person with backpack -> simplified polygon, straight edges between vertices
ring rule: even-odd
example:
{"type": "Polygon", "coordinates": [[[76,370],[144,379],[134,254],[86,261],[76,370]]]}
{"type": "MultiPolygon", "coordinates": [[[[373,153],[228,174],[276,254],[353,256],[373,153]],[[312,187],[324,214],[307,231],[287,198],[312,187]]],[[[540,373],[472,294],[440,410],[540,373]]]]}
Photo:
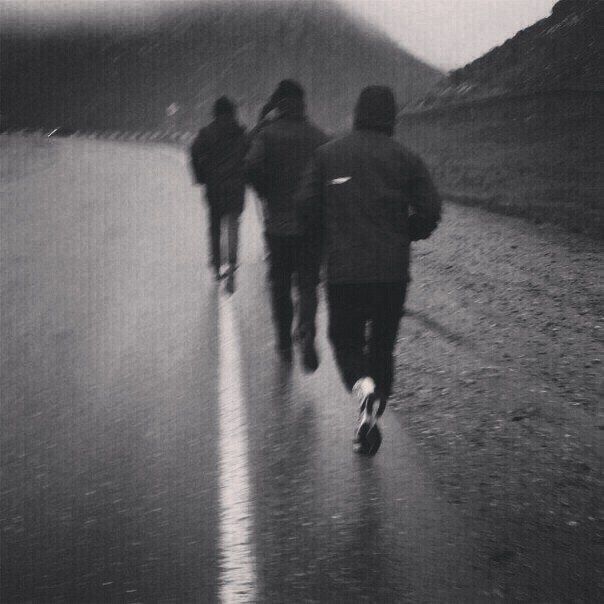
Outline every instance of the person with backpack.
{"type": "Polygon", "coordinates": [[[263,109],[262,119],[272,112],[277,115],[272,119],[262,121],[253,136],[251,147],[246,159],[246,176],[262,200],[264,223],[264,231],[268,254],[272,315],[276,327],[278,352],[284,361],[290,362],[292,357],[292,328],[294,313],[292,289],[296,279],[300,302],[296,334],[302,350],[303,367],[308,371],[314,371],[318,365],[318,358],[314,344],[314,328],[317,303],[316,296],[316,284],[304,278],[312,273],[299,271],[304,260],[301,231],[297,220],[293,197],[299,185],[304,170],[314,151],[328,140],[322,131],[307,120],[305,112],[305,93],[300,84],[292,80],[282,80],[268,102],[263,109]]]}
{"type": "Polygon", "coordinates": [[[372,455],[379,449],[382,439],[379,423],[392,390],[393,378],[393,354],[399,323],[403,313],[409,279],[410,243],[430,236],[441,219],[441,201],[423,161],[393,138],[397,110],[393,92],[385,86],[371,86],[362,91],[356,105],[352,132],[319,148],[314,155],[296,198],[298,215],[307,248],[312,251],[319,249],[325,269],[329,328],[328,334],[342,379],[359,408],[359,418],[354,440],[354,448],[358,453],[372,455]]]}
{"type": "Polygon", "coordinates": [[[237,266],[239,223],[244,204],[245,184],[244,161],[248,148],[248,140],[244,129],[237,121],[235,104],[225,95],[216,100],[213,106],[214,120],[208,125],[200,130],[190,149],[191,164],[196,183],[205,186],[205,195],[209,209],[210,262],[216,279],[226,278],[226,290],[232,294],[235,289],[235,273],[237,266]],[[225,273],[221,274],[221,240],[223,231],[227,238],[228,267],[225,273]]]}

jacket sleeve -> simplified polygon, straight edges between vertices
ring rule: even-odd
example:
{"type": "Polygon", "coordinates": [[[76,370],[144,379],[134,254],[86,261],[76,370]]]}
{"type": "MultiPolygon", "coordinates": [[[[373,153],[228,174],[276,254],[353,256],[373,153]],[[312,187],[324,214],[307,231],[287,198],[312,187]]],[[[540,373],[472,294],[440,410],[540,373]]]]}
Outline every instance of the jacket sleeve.
{"type": "Polygon", "coordinates": [[[321,165],[320,152],[317,150],[331,139],[317,127],[316,132],[316,144],[315,151],[304,172],[294,199],[296,209],[297,219],[301,227],[303,232],[307,235],[312,232],[317,232],[321,231],[323,218],[322,214],[324,187],[321,165]]]}
{"type": "Polygon", "coordinates": [[[324,190],[321,166],[319,161],[315,156],[309,163],[303,176],[294,200],[296,216],[302,235],[302,247],[300,261],[300,278],[302,283],[314,287],[319,281],[320,266],[323,253],[324,211],[324,190]]]}
{"type": "Polygon", "coordinates": [[[441,198],[423,161],[418,158],[410,184],[411,192],[410,199],[411,213],[409,217],[409,232],[411,240],[415,241],[428,238],[436,228],[441,218],[441,198]]]}
{"type": "Polygon", "coordinates": [[[314,245],[320,245],[319,236],[323,229],[323,185],[322,172],[319,159],[315,155],[309,163],[302,178],[300,185],[294,199],[298,221],[305,239],[312,239],[314,245]]]}
{"type": "Polygon", "coordinates": [[[206,151],[206,146],[204,138],[201,132],[200,132],[195,139],[190,148],[190,164],[194,179],[197,184],[204,184],[206,177],[204,171],[204,167],[206,151]]]}
{"type": "Polygon", "coordinates": [[[251,138],[251,142],[245,160],[245,174],[247,182],[255,189],[259,196],[263,197],[266,192],[265,146],[265,139],[261,131],[251,138]]]}

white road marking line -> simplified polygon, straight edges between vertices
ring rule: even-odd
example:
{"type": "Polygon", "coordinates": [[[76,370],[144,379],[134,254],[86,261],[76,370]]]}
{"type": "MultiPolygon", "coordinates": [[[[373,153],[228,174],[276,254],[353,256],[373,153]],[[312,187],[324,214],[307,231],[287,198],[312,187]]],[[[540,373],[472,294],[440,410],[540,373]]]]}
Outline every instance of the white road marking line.
{"type": "Polygon", "coordinates": [[[219,301],[219,344],[220,348],[219,379],[219,469],[220,509],[219,548],[221,575],[219,585],[219,601],[226,603],[252,602],[256,600],[256,567],[251,538],[252,521],[251,496],[248,462],[248,442],[244,403],[239,340],[235,328],[233,299],[221,297],[219,301]]]}

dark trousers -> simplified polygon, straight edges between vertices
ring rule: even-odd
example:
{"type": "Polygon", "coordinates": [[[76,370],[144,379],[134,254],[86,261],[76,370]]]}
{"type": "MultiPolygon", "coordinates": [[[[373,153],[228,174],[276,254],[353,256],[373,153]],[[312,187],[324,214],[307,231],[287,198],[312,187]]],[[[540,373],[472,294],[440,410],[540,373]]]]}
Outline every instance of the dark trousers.
{"type": "Polygon", "coordinates": [[[375,380],[377,392],[384,402],[391,394],[393,379],[393,353],[400,320],[404,312],[406,289],[406,282],[350,284],[329,284],[327,290],[328,296],[329,336],[340,373],[349,391],[360,377],[370,376],[375,380]]]}
{"type": "Polygon", "coordinates": [[[283,349],[291,347],[292,328],[294,313],[294,305],[292,297],[292,290],[295,283],[298,289],[298,310],[297,333],[300,337],[315,337],[315,320],[317,308],[317,297],[316,290],[318,279],[318,267],[315,259],[309,257],[308,246],[303,245],[303,237],[295,236],[279,236],[265,233],[267,245],[272,312],[277,334],[278,346],[283,349]]]}
{"type": "Polygon", "coordinates": [[[210,249],[211,263],[215,270],[219,269],[221,265],[221,244],[223,232],[227,240],[227,250],[228,262],[231,267],[236,267],[237,263],[239,226],[239,213],[226,213],[219,208],[216,204],[209,204],[210,224],[210,249]]]}

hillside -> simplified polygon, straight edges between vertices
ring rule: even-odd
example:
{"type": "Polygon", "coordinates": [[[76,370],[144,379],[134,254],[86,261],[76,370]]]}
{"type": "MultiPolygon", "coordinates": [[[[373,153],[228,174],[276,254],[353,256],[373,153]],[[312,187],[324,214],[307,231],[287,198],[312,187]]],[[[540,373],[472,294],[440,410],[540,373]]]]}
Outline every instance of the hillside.
{"type": "Polygon", "coordinates": [[[602,61],[600,35],[604,5],[600,0],[560,0],[554,6],[550,15],[518,33],[504,43],[464,67],[453,71],[415,106],[426,107],[506,94],[521,94],[561,90],[603,91],[603,84],[600,66],[602,61]]]}
{"type": "Polygon", "coordinates": [[[426,158],[433,171],[440,189],[449,199],[507,214],[525,217],[538,223],[550,223],[571,231],[599,238],[604,237],[604,209],[601,202],[604,185],[601,168],[604,154],[600,139],[602,128],[602,83],[600,73],[600,43],[598,37],[604,3],[599,0],[561,0],[554,6],[550,16],[521,31],[505,43],[464,67],[452,72],[418,103],[408,105],[400,115],[399,134],[405,143],[426,158]]]}
{"type": "Polygon", "coordinates": [[[602,128],[601,93],[563,91],[517,97],[498,97],[478,103],[469,103],[402,115],[398,129],[402,141],[425,158],[432,170],[439,188],[447,199],[509,215],[525,217],[537,223],[551,223],[571,232],[582,233],[604,241],[604,209],[602,205],[604,149],[599,139],[602,128]]]}
{"type": "Polygon", "coordinates": [[[402,104],[425,93],[440,78],[440,73],[426,65],[365,24],[359,22],[336,4],[322,0],[267,1],[236,0],[166,7],[136,28],[83,25],[34,33],[3,27],[0,35],[2,95],[0,101],[3,127],[50,127],[60,125],[70,128],[138,130],[160,128],[189,131],[207,118],[212,101],[224,92],[238,99],[242,119],[249,124],[255,121],[258,111],[278,81],[286,76],[299,79],[308,89],[311,116],[322,125],[335,130],[346,126],[358,91],[365,85],[378,82],[393,85],[402,104]]]}

